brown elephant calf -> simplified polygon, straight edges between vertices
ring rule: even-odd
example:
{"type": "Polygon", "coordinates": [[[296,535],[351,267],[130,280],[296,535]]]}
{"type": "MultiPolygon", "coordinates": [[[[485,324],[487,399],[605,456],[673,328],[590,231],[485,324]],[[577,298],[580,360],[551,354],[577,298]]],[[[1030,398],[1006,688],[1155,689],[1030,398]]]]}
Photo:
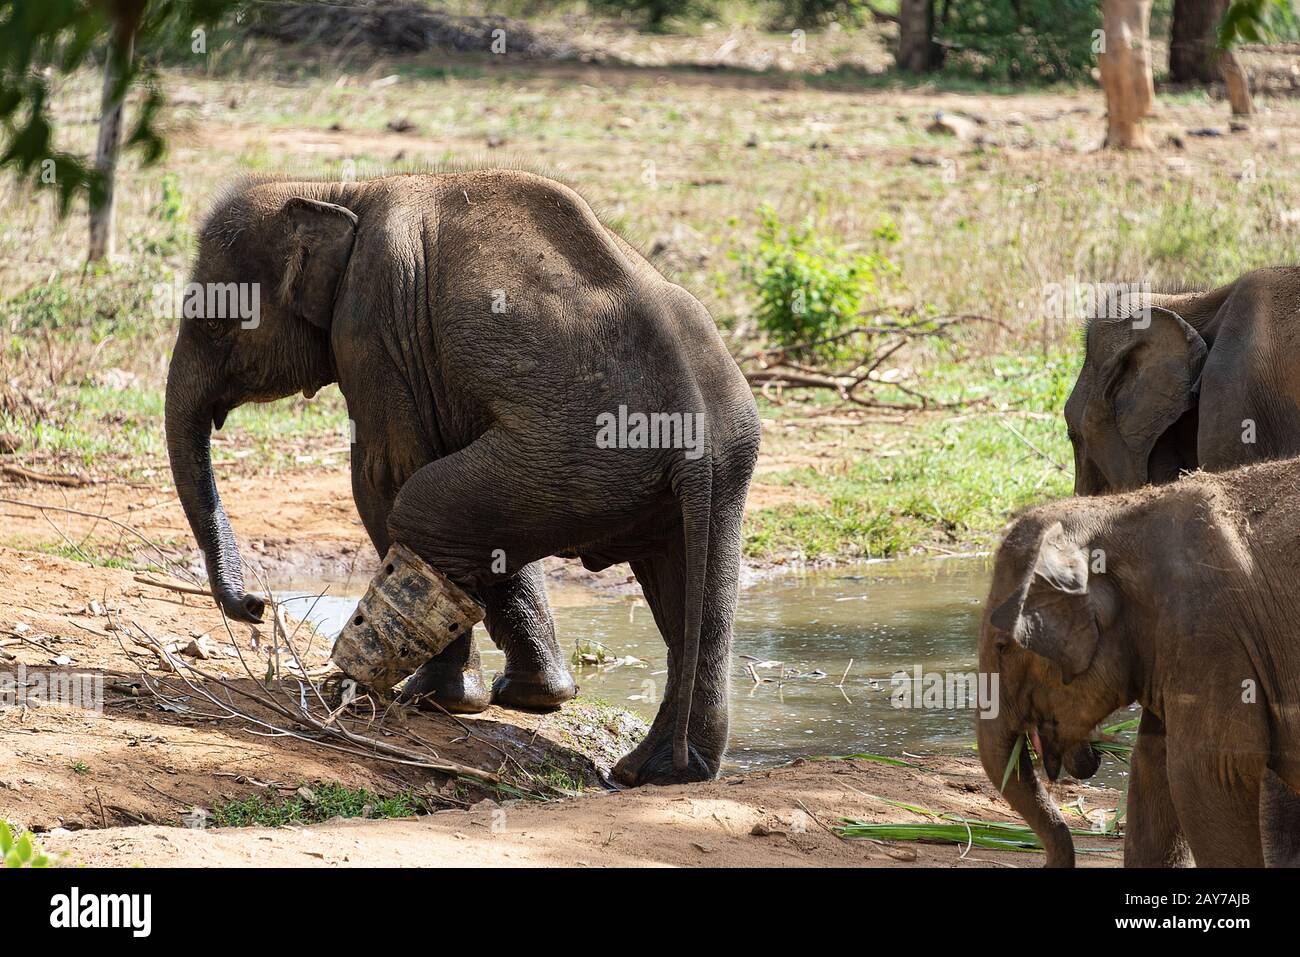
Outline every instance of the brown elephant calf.
{"type": "MultiPolygon", "coordinates": [[[[1296,863],[1300,846],[1300,583],[1300,463],[1299,459],[1256,465],[1220,474],[1193,473],[1180,483],[1121,495],[1070,500],[1027,511],[1013,522],[999,550],[980,636],[980,671],[998,675],[999,709],[995,717],[977,719],[980,758],[993,783],[1000,786],[1018,735],[1034,735],[1046,774],[1055,780],[1062,767],[1079,778],[1095,773],[1099,758],[1089,742],[1096,725],[1117,709],[1138,701],[1143,708],[1127,803],[1125,866],[1175,866],[1194,862],[1202,867],[1296,863]]],[[[1027,749],[1021,749],[1018,768],[1008,774],[1004,795],[1044,842],[1048,866],[1072,866],[1075,854],[1067,825],[1035,774],[1027,749]]]]}

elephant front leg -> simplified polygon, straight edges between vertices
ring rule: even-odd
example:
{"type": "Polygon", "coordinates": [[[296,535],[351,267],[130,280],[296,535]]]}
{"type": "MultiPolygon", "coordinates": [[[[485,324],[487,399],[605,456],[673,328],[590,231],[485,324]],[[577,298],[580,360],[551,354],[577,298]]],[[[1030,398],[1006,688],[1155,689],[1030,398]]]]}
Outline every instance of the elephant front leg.
{"type": "Polygon", "coordinates": [[[491,699],[483,679],[476,635],[471,631],[455,641],[421,667],[404,685],[401,699],[435,711],[443,710],[458,714],[478,713],[486,709],[491,699]]]}
{"type": "MultiPolygon", "coordinates": [[[[403,686],[402,700],[415,702],[431,710],[442,710],[459,714],[477,713],[487,709],[491,699],[483,679],[476,635],[470,630],[423,665],[403,686]]],[[[371,463],[363,446],[359,444],[354,448],[352,479],[354,500],[363,524],[379,556],[385,556],[391,544],[387,523],[395,501],[396,489],[387,477],[390,473],[385,465],[371,463]]]]}
{"type": "Polygon", "coordinates": [[[1168,778],[1165,729],[1161,721],[1145,709],[1140,720],[1138,736],[1131,760],[1131,775],[1127,800],[1127,824],[1125,833],[1124,862],[1126,867],[1162,868],[1191,866],[1190,853],[1181,831],[1171,795],[1168,778]]]}
{"type": "Polygon", "coordinates": [[[485,586],[479,590],[486,609],[486,626],[493,641],[506,654],[506,669],[493,683],[491,700],[504,707],[528,710],[547,710],[556,708],[575,696],[577,689],[561,655],[546,594],[541,562],[534,562],[523,567],[517,574],[502,582],[485,586]]]}

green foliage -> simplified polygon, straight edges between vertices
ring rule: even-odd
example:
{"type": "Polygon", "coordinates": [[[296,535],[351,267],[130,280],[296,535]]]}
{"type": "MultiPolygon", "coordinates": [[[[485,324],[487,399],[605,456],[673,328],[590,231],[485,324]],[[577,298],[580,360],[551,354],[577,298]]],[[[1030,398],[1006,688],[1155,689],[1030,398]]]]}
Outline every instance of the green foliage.
{"type": "MultiPolygon", "coordinates": [[[[934,365],[916,386],[938,401],[983,400],[967,414],[937,417],[883,433],[878,452],[858,457],[837,469],[799,468],[764,476],[764,483],[796,488],[819,501],[785,503],[746,514],[745,554],[761,560],[796,554],[809,560],[894,557],[929,542],[969,544],[992,539],[1015,510],[1071,494],[1071,450],[1059,415],[1078,372],[1078,355],[1073,353],[1030,353],[982,358],[964,357],[934,365]]],[[[878,396],[885,402],[907,398],[882,389],[878,396]]]]}
{"type": "Polygon", "coordinates": [[[589,6],[595,9],[619,15],[629,14],[653,30],[663,30],[670,20],[696,18],[707,15],[712,8],[708,0],[589,0],[589,6]]]}
{"type": "Polygon", "coordinates": [[[21,868],[45,868],[49,866],[49,858],[34,844],[30,832],[22,831],[16,837],[7,821],[0,819],[0,855],[6,868],[16,869],[21,868]]]}
{"type": "Polygon", "coordinates": [[[126,140],[126,148],[138,150],[146,164],[156,162],[163,154],[163,141],[154,124],[164,101],[150,55],[129,55],[132,44],[138,49],[181,36],[188,42],[193,29],[212,27],[246,0],[144,0],[140,4],[78,0],[0,0],[0,132],[4,136],[0,164],[39,187],[56,187],[62,214],[66,214],[74,197],[84,192],[96,208],[104,201],[106,184],[102,173],[85,160],[56,148],[50,102],[52,74],[66,75],[90,64],[96,55],[114,59],[118,81],[112,93],[114,101],[122,101],[133,86],[143,86],[145,95],[126,140]]]}
{"type": "Polygon", "coordinates": [[[313,824],[336,817],[377,819],[410,817],[427,809],[420,798],[409,792],[386,797],[374,794],[363,788],[352,789],[337,783],[322,783],[300,790],[291,797],[283,798],[273,789],[219,805],[212,810],[212,824],[219,827],[278,826],[289,824],[313,824]]]}
{"type": "Polygon", "coordinates": [[[832,21],[854,24],[864,21],[871,16],[867,5],[860,0],[778,0],[777,5],[778,12],[774,20],[775,25],[785,28],[822,26],[832,21]]]}
{"type": "MultiPolygon", "coordinates": [[[[823,342],[857,325],[864,307],[879,291],[882,278],[898,273],[897,267],[885,257],[872,253],[851,253],[834,240],[816,234],[810,218],[797,227],[783,224],[773,209],[762,207],[758,247],[752,256],[742,261],[741,274],[752,286],[758,302],[754,315],[760,329],[777,345],[820,343],[807,351],[815,358],[831,360],[841,352],[838,343],[823,342]]],[[[894,241],[898,233],[890,222],[878,228],[874,237],[880,241],[894,241]]]]}
{"type": "Polygon", "coordinates": [[[1283,37],[1294,38],[1300,28],[1300,20],[1290,0],[1233,0],[1226,11],[1219,27],[1219,45],[1225,49],[1241,42],[1252,43],[1266,43],[1283,37]]]}
{"type": "Polygon", "coordinates": [[[950,49],[947,66],[985,79],[1046,82],[1086,80],[1097,60],[1093,47],[1093,31],[1101,29],[1101,4],[1094,0],[966,0],[948,5],[948,16],[937,25],[938,36],[950,49]]]}

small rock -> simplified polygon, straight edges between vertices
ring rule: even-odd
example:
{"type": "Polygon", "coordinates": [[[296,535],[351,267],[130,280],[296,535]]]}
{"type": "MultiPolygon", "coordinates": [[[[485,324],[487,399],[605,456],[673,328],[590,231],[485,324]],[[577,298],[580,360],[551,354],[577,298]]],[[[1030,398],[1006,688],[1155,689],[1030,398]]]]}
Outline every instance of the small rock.
{"type": "Polygon", "coordinates": [[[202,660],[208,660],[215,657],[216,653],[212,647],[209,639],[205,636],[196,639],[192,639],[180,649],[180,653],[185,656],[202,660]]]}
{"type": "Polygon", "coordinates": [[[918,855],[914,849],[902,847],[891,847],[885,847],[885,854],[893,859],[904,862],[913,862],[917,860],[918,855]]]}
{"type": "Polygon", "coordinates": [[[310,804],[316,803],[318,799],[315,793],[308,787],[304,785],[297,789],[295,793],[300,798],[310,804]]]}
{"type": "Polygon", "coordinates": [[[506,144],[506,140],[503,136],[487,136],[486,143],[487,148],[492,149],[500,148],[506,144]]]}
{"type": "Polygon", "coordinates": [[[407,118],[403,117],[395,120],[390,120],[387,124],[387,129],[393,132],[400,133],[412,132],[417,130],[417,126],[407,118]]]}
{"type": "Polygon", "coordinates": [[[974,140],[978,133],[978,125],[973,121],[963,116],[940,111],[935,114],[934,121],[925,128],[927,132],[936,135],[952,136],[963,141],[974,140]]]}
{"type": "Polygon", "coordinates": [[[1223,131],[1217,128],[1209,127],[1190,129],[1186,132],[1190,136],[1211,138],[1224,136],[1223,131]]]}

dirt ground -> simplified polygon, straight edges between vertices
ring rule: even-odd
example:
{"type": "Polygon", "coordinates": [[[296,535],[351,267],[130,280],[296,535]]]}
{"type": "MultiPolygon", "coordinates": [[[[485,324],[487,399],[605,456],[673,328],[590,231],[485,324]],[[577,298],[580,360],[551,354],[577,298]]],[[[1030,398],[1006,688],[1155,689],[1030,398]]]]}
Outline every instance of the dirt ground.
{"type": "MultiPolygon", "coordinates": [[[[154,827],[128,827],[53,834],[43,840],[45,848],[68,864],[88,866],[629,866],[838,866],[1023,867],[1039,865],[1042,856],[1029,853],[839,838],[827,829],[841,817],[919,823],[927,817],[886,804],[882,799],[903,801],[975,818],[1005,819],[1007,810],[973,760],[936,759],[933,771],[920,771],[865,762],[809,762],[722,779],[707,784],[595,794],[549,803],[485,801],[470,809],[442,811],[421,818],[380,821],[337,820],[309,827],[206,830],[154,827]]],[[[1118,866],[1118,840],[1078,837],[1075,846],[1104,849],[1107,853],[1080,853],[1079,866],[1118,866]]],[[[1085,807],[1114,807],[1118,794],[1100,789],[1070,789],[1060,797],[1071,802],[1083,795],[1085,807]]]]}

